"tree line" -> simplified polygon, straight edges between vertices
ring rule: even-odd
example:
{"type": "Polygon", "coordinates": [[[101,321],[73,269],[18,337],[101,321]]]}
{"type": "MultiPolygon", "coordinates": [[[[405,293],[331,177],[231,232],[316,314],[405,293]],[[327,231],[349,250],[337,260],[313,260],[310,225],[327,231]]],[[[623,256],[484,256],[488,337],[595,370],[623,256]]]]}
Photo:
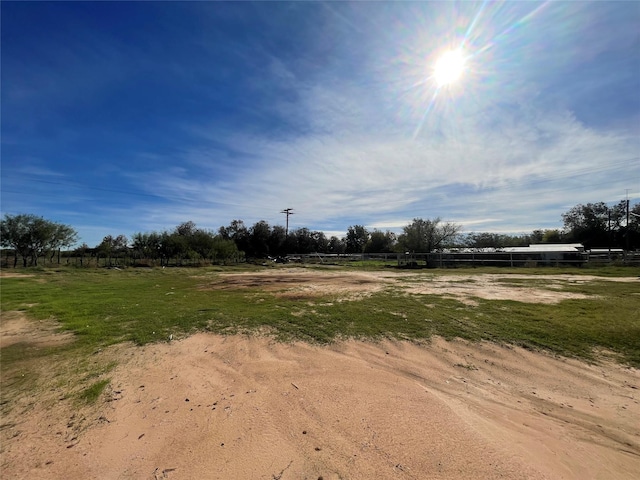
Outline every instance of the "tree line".
{"type": "MultiPolygon", "coordinates": [[[[480,249],[490,247],[524,246],[536,243],[582,243],[587,248],[621,248],[634,250],[640,248],[640,203],[630,208],[625,200],[611,207],[603,202],[577,205],[562,215],[564,229],[535,230],[529,234],[511,235],[488,232],[475,232],[463,235],[460,225],[438,219],[415,218],[397,234],[388,230],[368,229],[362,225],[351,225],[343,237],[334,236],[328,237],[323,232],[300,228],[287,232],[283,226],[277,225],[272,226],[263,220],[247,227],[242,220],[235,220],[215,231],[198,228],[194,222],[187,221],[168,231],[135,233],[129,239],[125,235],[105,236],[99,245],[91,247],[84,243],[72,250],[68,250],[61,255],[72,256],[81,265],[94,260],[96,264],[117,265],[121,262],[132,264],[148,262],[161,265],[176,264],[211,264],[243,261],[247,258],[261,258],[313,253],[344,254],[409,252],[429,253],[451,247],[480,249]]],[[[13,263],[16,267],[19,257],[24,265],[37,266],[39,257],[52,262],[57,254],[59,264],[62,250],[77,244],[78,234],[72,227],[29,214],[5,215],[0,224],[0,245],[13,253],[13,263]]]]}
{"type": "Polygon", "coordinates": [[[474,248],[526,246],[531,244],[552,243],[580,243],[588,250],[596,248],[618,248],[628,250],[640,250],[640,203],[630,206],[625,199],[610,208],[605,202],[579,204],[562,214],[563,228],[557,229],[535,230],[528,234],[516,235],[508,235],[488,232],[472,233],[465,236],[460,242],[462,246],[474,248]]]}

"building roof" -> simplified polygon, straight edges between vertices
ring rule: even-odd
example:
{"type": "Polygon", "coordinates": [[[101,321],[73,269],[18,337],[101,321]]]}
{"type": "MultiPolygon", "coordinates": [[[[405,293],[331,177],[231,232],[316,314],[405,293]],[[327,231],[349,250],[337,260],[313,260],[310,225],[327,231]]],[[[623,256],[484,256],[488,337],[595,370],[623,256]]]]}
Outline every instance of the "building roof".
{"type": "Polygon", "coordinates": [[[502,249],[504,252],[515,253],[523,253],[546,252],[564,252],[569,253],[584,252],[584,245],[577,243],[573,244],[532,244],[526,247],[506,247],[502,249]]]}

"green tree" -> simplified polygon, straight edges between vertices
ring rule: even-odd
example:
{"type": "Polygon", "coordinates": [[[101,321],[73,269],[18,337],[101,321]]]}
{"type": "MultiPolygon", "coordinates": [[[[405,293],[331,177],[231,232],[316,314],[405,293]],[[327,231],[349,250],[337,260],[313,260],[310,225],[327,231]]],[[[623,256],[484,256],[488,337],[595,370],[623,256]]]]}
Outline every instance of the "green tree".
{"type": "Polygon", "coordinates": [[[169,265],[171,259],[175,258],[178,264],[183,259],[186,252],[186,244],[185,237],[180,235],[175,232],[171,233],[166,231],[161,234],[159,251],[160,253],[161,265],[169,265]]]}
{"type": "Polygon", "coordinates": [[[345,239],[345,249],[346,253],[363,253],[366,244],[369,239],[369,233],[365,227],[361,225],[355,225],[349,227],[345,239]]]}
{"type": "Polygon", "coordinates": [[[77,232],[70,226],[50,221],[32,214],[7,215],[0,221],[0,244],[4,247],[12,248],[15,252],[14,267],[17,266],[18,255],[22,256],[23,264],[26,268],[28,259],[30,259],[33,266],[37,266],[38,258],[50,252],[73,245],[77,240],[77,232]]]}
{"type": "Polygon", "coordinates": [[[221,260],[224,262],[231,260],[236,262],[240,259],[241,255],[235,243],[231,240],[224,240],[221,236],[217,235],[214,239],[214,245],[212,261],[217,261],[221,260]]]}
{"type": "Polygon", "coordinates": [[[328,248],[329,242],[324,232],[320,231],[311,231],[312,243],[313,246],[312,249],[313,252],[326,253],[328,252],[328,248]]]}
{"type": "Polygon", "coordinates": [[[636,250],[640,249],[640,202],[632,206],[628,205],[630,209],[628,219],[628,225],[626,225],[626,217],[625,220],[625,227],[621,231],[621,239],[625,247],[631,250],[636,250]]]}
{"type": "Polygon", "coordinates": [[[556,242],[549,241],[545,242],[544,238],[545,234],[548,230],[545,231],[538,229],[532,231],[532,232],[529,236],[528,234],[530,244],[549,243],[554,243],[556,242]]]}
{"type": "Polygon", "coordinates": [[[192,221],[188,221],[176,226],[175,233],[181,236],[188,237],[193,235],[197,231],[196,224],[192,221]]]}
{"type": "Polygon", "coordinates": [[[339,238],[336,236],[331,236],[328,243],[328,253],[335,254],[341,254],[345,253],[346,247],[344,240],[339,238]]]}
{"type": "Polygon", "coordinates": [[[626,202],[623,201],[612,207],[603,202],[576,205],[562,216],[564,224],[564,233],[569,241],[582,243],[588,249],[600,247],[615,246],[617,235],[626,217],[626,202]]]}
{"type": "Polygon", "coordinates": [[[390,231],[383,232],[379,230],[374,230],[371,234],[364,251],[367,253],[386,253],[393,252],[396,242],[396,235],[390,231]]]}
{"type": "Polygon", "coordinates": [[[285,227],[279,225],[275,225],[271,230],[269,238],[269,250],[270,254],[276,256],[283,255],[287,253],[285,248],[286,238],[286,231],[285,227]]]}
{"type": "Polygon", "coordinates": [[[541,243],[550,243],[554,244],[557,243],[561,243],[563,239],[563,236],[561,231],[557,229],[545,229],[542,238],[541,243]]]}
{"type": "Polygon", "coordinates": [[[296,253],[303,254],[308,254],[314,252],[314,242],[313,238],[312,233],[308,228],[302,227],[304,228],[299,228],[290,234],[291,237],[295,238],[296,244],[296,253]]]}
{"type": "Polygon", "coordinates": [[[444,248],[449,243],[454,241],[461,231],[461,226],[450,222],[442,222],[440,218],[430,220],[426,220],[419,218],[415,218],[412,223],[402,228],[403,232],[398,238],[398,244],[402,250],[414,252],[427,253],[444,248]]]}
{"type": "Polygon", "coordinates": [[[485,232],[476,232],[468,234],[462,239],[462,244],[467,247],[479,249],[488,248],[497,248],[519,246],[527,246],[534,243],[542,243],[545,233],[541,230],[535,230],[530,234],[518,235],[514,235],[485,232]]]}
{"type": "Polygon", "coordinates": [[[193,252],[204,261],[212,260],[216,255],[216,236],[214,233],[201,229],[196,229],[187,239],[189,250],[193,252]]]}
{"type": "Polygon", "coordinates": [[[326,253],[328,250],[328,246],[329,242],[323,232],[319,231],[312,231],[305,227],[290,232],[287,246],[291,249],[291,253],[307,254],[312,253],[326,253]]]}
{"type": "Polygon", "coordinates": [[[262,220],[252,226],[249,231],[249,251],[245,252],[250,256],[254,256],[260,258],[266,257],[270,252],[270,242],[271,228],[267,222],[262,220]]]}
{"type": "Polygon", "coordinates": [[[250,247],[249,243],[250,241],[250,236],[249,231],[242,220],[233,220],[228,227],[220,227],[219,234],[223,239],[233,240],[240,251],[245,252],[249,251],[250,247]]]}
{"type": "Polygon", "coordinates": [[[477,232],[466,235],[463,244],[470,248],[480,249],[487,248],[498,248],[506,246],[507,240],[504,235],[488,232],[477,232]]]}
{"type": "Polygon", "coordinates": [[[80,265],[83,266],[84,262],[84,258],[87,253],[91,250],[89,246],[84,242],[74,250],[73,253],[76,258],[80,256],[80,265]]]}
{"type": "Polygon", "coordinates": [[[127,250],[128,240],[126,236],[121,234],[116,237],[109,235],[105,236],[100,244],[96,248],[97,252],[102,253],[108,260],[108,265],[112,267],[112,260],[114,256],[117,258],[127,255],[127,250]]]}
{"type": "Polygon", "coordinates": [[[193,221],[187,221],[177,226],[173,232],[174,240],[173,238],[174,245],[177,249],[177,255],[180,261],[185,258],[190,260],[199,259],[205,260],[209,259],[213,256],[214,244],[213,244],[215,235],[205,230],[199,229],[193,221]]]}
{"type": "Polygon", "coordinates": [[[141,259],[157,260],[160,256],[160,251],[161,235],[156,232],[151,232],[149,233],[135,233],[132,237],[132,247],[136,255],[141,259]]]}

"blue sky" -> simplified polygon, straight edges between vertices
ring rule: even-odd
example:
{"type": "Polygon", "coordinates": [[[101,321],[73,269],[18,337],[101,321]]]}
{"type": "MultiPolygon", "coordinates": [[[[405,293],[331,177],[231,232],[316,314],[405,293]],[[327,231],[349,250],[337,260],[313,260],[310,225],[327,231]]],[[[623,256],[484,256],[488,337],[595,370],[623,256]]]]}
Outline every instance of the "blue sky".
{"type": "Polygon", "coordinates": [[[561,228],[561,214],[578,203],[640,201],[640,2],[413,2],[409,3],[283,2],[269,3],[155,2],[1,2],[1,213],[32,213],[75,226],[84,242],[95,246],[105,235],[166,230],[191,219],[201,228],[215,229],[241,218],[248,226],[261,219],[284,226],[283,208],[294,208],[289,228],[304,227],[342,236],[351,224],[398,231],[415,217],[440,218],[463,225],[464,231],[527,232],[539,228],[561,228]],[[467,61],[459,81],[438,88],[432,70],[442,52],[460,47],[467,61]]]}

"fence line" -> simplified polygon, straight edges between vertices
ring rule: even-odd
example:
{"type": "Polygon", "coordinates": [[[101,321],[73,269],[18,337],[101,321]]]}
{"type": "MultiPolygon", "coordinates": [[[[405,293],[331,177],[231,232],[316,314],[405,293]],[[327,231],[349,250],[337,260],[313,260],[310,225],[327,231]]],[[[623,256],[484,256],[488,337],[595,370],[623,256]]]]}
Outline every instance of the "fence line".
{"type": "MultiPolygon", "coordinates": [[[[465,266],[496,266],[519,267],[552,266],[596,266],[613,264],[631,266],[640,266],[640,251],[609,254],[600,253],[591,255],[586,252],[573,253],[561,252],[543,252],[539,253],[521,252],[455,252],[409,253],[324,254],[320,253],[288,255],[284,257],[288,262],[318,264],[341,264],[353,262],[381,261],[388,266],[397,266],[403,268],[453,268],[465,266]]],[[[100,256],[77,256],[63,252],[62,255],[39,257],[38,265],[43,267],[70,266],[86,268],[124,267],[195,266],[224,265],[241,263],[245,261],[243,254],[227,258],[193,258],[149,259],[131,255],[114,257],[100,256]]],[[[0,268],[13,268],[16,256],[9,250],[4,250],[0,258],[0,268]]],[[[18,257],[17,268],[23,268],[22,258],[18,257]]]]}
{"type": "Polygon", "coordinates": [[[497,266],[520,267],[551,266],[579,266],[617,264],[635,266],[640,266],[640,252],[628,252],[624,255],[605,257],[601,255],[590,255],[585,252],[542,252],[538,253],[524,252],[436,252],[434,253],[408,253],[332,254],[318,254],[290,255],[286,257],[290,261],[304,263],[347,263],[357,261],[367,261],[376,260],[394,264],[402,268],[452,268],[464,266],[497,266]]]}
{"type": "MultiPolygon", "coordinates": [[[[112,257],[91,255],[82,256],[62,253],[62,256],[38,256],[37,267],[71,266],[81,268],[138,267],[183,266],[187,267],[194,266],[223,265],[240,263],[244,261],[244,256],[240,254],[224,258],[174,258],[150,259],[133,255],[113,256],[112,257]]],[[[0,257],[0,267],[4,269],[9,268],[23,268],[23,260],[21,256],[16,257],[11,251],[3,251],[0,257]]],[[[27,266],[32,267],[30,258],[27,258],[27,266]]]]}

